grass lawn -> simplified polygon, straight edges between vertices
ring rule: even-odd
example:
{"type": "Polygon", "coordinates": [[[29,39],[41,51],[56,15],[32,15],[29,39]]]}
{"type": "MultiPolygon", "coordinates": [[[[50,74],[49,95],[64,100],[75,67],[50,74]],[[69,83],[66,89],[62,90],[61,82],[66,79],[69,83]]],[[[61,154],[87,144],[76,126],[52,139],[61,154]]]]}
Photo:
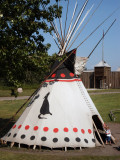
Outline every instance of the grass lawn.
{"type": "MultiPolygon", "coordinates": [[[[24,90],[23,91],[23,92],[18,94],[18,96],[29,96],[37,89],[26,89],[24,90]]],[[[11,95],[11,90],[5,89],[7,90],[0,90],[0,97],[10,97],[11,95]]]]}
{"type": "Polygon", "coordinates": [[[7,124],[12,116],[16,113],[19,108],[24,104],[25,100],[12,100],[10,101],[0,101],[0,129],[7,125],[7,127],[5,127],[5,129],[1,132],[0,133],[0,137],[2,136],[9,131],[9,130],[13,125],[15,122],[20,116],[24,110],[26,106],[23,107],[17,115],[9,124],[8,126],[7,124]]]}
{"type": "Polygon", "coordinates": [[[65,153],[61,155],[60,154],[56,155],[53,155],[49,154],[49,151],[46,155],[44,154],[40,154],[40,152],[35,154],[36,153],[21,153],[17,152],[15,153],[8,151],[0,151],[0,160],[47,160],[45,159],[54,160],[119,160],[120,158],[120,156],[84,156],[76,155],[70,156],[69,153],[65,153]]]}
{"type": "Polygon", "coordinates": [[[97,89],[93,90],[95,89],[91,90],[88,89],[89,94],[90,93],[94,93],[105,92],[120,92],[120,89],[97,89]]]}
{"type": "MultiPolygon", "coordinates": [[[[97,108],[100,114],[105,122],[110,122],[111,120],[109,116],[110,110],[116,109],[120,109],[120,93],[115,94],[114,92],[114,94],[110,94],[98,95],[91,95],[91,97],[97,108]]],[[[116,113],[116,122],[119,122],[120,124],[120,112],[118,113],[116,113]]]]}
{"type": "MultiPolygon", "coordinates": [[[[12,100],[10,101],[0,101],[0,118],[4,119],[8,119],[12,117],[21,106],[25,101],[26,100],[12,100]]],[[[17,119],[21,114],[25,108],[24,106],[23,108],[18,114],[15,119],[17,119]]]]}

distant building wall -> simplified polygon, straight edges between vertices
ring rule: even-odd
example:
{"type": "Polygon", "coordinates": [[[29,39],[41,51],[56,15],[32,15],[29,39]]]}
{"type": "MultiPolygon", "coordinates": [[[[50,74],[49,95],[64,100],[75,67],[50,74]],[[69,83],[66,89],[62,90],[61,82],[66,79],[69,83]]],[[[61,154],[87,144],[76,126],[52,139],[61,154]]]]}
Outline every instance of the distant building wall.
{"type": "Polygon", "coordinates": [[[116,72],[118,71],[114,72],[116,71],[112,72],[111,71],[110,78],[111,79],[108,79],[111,84],[111,88],[120,88],[120,72],[116,72]]]}
{"type": "Polygon", "coordinates": [[[85,71],[87,72],[83,72],[80,77],[81,77],[81,81],[82,80],[85,87],[88,88],[94,88],[94,72],[89,72],[85,71]]]}
{"type": "MultiPolygon", "coordinates": [[[[120,72],[116,71],[111,71],[105,78],[106,88],[110,88],[115,89],[120,88],[120,72]]],[[[95,88],[95,74],[93,70],[93,72],[87,71],[89,72],[86,71],[82,73],[81,78],[85,87],[88,88],[95,88]]]]}

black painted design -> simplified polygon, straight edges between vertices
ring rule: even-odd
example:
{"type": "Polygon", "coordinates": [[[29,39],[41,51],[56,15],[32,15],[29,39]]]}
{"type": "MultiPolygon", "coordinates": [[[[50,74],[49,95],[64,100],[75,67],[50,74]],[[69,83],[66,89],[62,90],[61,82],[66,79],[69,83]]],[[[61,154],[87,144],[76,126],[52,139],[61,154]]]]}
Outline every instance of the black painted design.
{"type": "Polygon", "coordinates": [[[35,138],[35,136],[31,136],[30,139],[30,140],[34,140],[35,138]]]}
{"type": "Polygon", "coordinates": [[[58,138],[53,138],[53,142],[55,143],[58,142],[58,138]]]}
{"type": "Polygon", "coordinates": [[[50,93],[48,92],[44,98],[44,100],[42,105],[40,109],[40,114],[38,116],[39,119],[47,119],[45,117],[41,117],[41,115],[45,115],[48,114],[52,115],[52,113],[50,113],[49,108],[49,104],[48,97],[50,93]]]}
{"type": "Polygon", "coordinates": [[[42,142],[43,141],[46,141],[48,139],[45,137],[41,137],[42,142]]]}
{"type": "Polygon", "coordinates": [[[88,140],[86,139],[83,140],[87,143],[88,143],[88,140]]]}
{"type": "Polygon", "coordinates": [[[28,105],[29,108],[35,100],[39,98],[39,94],[35,96],[28,105]]]}
{"type": "Polygon", "coordinates": [[[17,134],[16,132],[13,136],[14,139],[17,135],[17,134]]]}
{"type": "Polygon", "coordinates": [[[52,85],[56,82],[53,81],[48,83],[50,84],[51,85],[52,85]]]}
{"type": "Polygon", "coordinates": [[[47,85],[49,84],[45,83],[41,86],[46,87],[47,87],[47,85]]]}
{"type": "Polygon", "coordinates": [[[78,142],[82,141],[81,140],[78,136],[75,140],[78,142]]]}
{"type": "Polygon", "coordinates": [[[64,141],[69,142],[70,141],[68,137],[66,137],[65,136],[64,141]]]}
{"type": "Polygon", "coordinates": [[[21,139],[24,139],[26,137],[23,133],[23,135],[21,135],[21,139]]]}
{"type": "Polygon", "coordinates": [[[93,140],[91,141],[95,143],[97,141],[95,139],[91,139],[93,140]]]}
{"type": "Polygon", "coordinates": [[[11,133],[9,133],[8,136],[9,138],[11,135],[11,133]]]}

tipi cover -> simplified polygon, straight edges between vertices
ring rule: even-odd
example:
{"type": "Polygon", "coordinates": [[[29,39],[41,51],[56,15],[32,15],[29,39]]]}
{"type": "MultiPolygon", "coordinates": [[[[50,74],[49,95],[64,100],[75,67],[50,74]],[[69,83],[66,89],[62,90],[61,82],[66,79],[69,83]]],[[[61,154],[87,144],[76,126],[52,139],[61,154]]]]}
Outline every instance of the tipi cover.
{"type": "MultiPolygon", "coordinates": [[[[68,55],[71,54],[67,60],[58,67],[56,71],[52,74],[50,78],[45,81],[45,82],[39,90],[33,97],[31,101],[23,113],[14,125],[6,135],[1,139],[7,142],[15,142],[19,144],[23,144],[37,146],[45,146],[50,148],[69,147],[94,147],[99,144],[99,143],[96,137],[95,131],[95,127],[93,121],[93,116],[98,116],[101,122],[103,121],[95,106],[92,101],[85,88],[80,78],[76,78],[74,71],[74,61],[76,54],[76,50],[74,50],[66,54],[68,55]]],[[[59,61],[56,61],[52,68],[53,71],[60,63],[59,61]]]]}

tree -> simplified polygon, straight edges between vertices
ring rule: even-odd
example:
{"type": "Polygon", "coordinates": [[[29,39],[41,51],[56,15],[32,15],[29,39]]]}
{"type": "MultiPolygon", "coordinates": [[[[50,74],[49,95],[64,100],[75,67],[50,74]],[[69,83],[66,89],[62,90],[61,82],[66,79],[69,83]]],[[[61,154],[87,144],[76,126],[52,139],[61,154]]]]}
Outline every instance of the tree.
{"type": "Polygon", "coordinates": [[[26,73],[28,73],[34,71],[41,70],[41,73],[48,69],[48,65],[50,58],[47,53],[47,51],[50,47],[50,44],[44,44],[44,38],[41,33],[42,31],[45,32],[51,32],[53,28],[47,23],[52,22],[54,18],[60,16],[62,11],[62,7],[57,8],[59,7],[55,3],[52,7],[50,4],[50,0],[1,0],[0,3],[0,73],[0,77],[2,77],[8,85],[16,87],[18,87],[21,85],[22,81],[26,79],[26,73]]]}

